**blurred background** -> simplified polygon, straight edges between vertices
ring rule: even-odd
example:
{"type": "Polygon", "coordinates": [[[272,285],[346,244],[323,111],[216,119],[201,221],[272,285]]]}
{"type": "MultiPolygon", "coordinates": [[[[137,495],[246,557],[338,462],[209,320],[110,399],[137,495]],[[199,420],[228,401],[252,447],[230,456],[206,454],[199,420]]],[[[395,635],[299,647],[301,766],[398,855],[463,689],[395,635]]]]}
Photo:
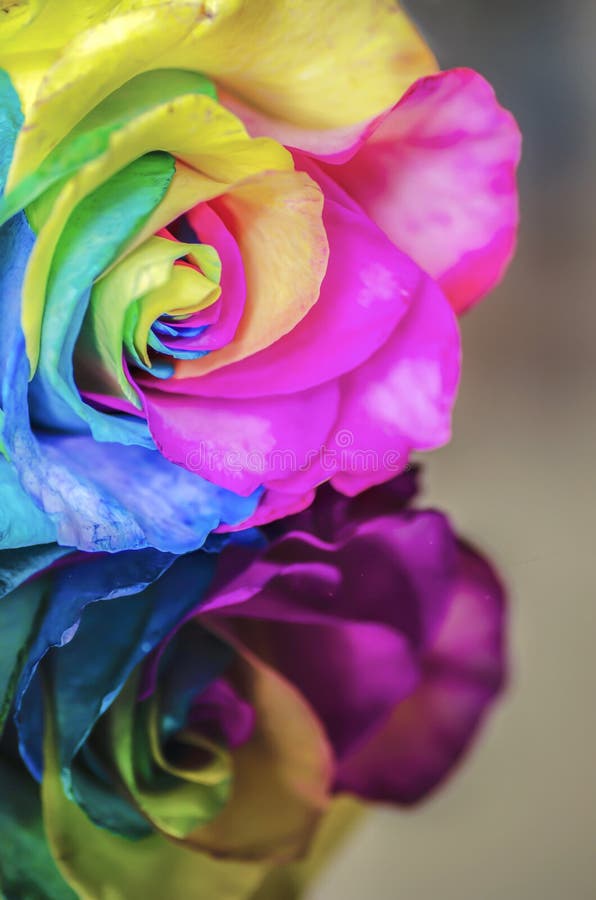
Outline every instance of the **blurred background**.
{"type": "Polygon", "coordinates": [[[521,177],[523,223],[518,256],[504,285],[463,322],[465,366],[452,444],[427,459],[425,502],[448,511],[457,527],[492,556],[510,587],[511,682],[508,694],[463,767],[442,791],[414,811],[375,810],[346,844],[310,894],[309,900],[554,900],[595,900],[596,891],[596,555],[594,519],[596,515],[596,293],[596,0],[410,0],[406,4],[445,68],[470,65],[490,79],[503,103],[515,112],[525,135],[525,151],[521,177]]]}

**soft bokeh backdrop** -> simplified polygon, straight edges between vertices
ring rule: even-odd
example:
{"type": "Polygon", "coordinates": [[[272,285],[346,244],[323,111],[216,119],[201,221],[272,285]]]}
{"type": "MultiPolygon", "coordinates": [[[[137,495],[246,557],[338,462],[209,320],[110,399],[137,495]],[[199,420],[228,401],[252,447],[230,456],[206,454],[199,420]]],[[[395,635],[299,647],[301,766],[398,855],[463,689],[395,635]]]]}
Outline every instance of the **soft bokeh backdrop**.
{"type": "Polygon", "coordinates": [[[464,321],[465,368],[452,445],[432,457],[426,473],[426,500],[449,511],[458,527],[494,556],[511,588],[512,679],[508,696],[464,766],[441,793],[414,812],[375,811],[350,840],[310,894],[309,900],[588,900],[596,897],[596,530],[596,296],[596,3],[592,0],[409,0],[408,5],[445,67],[469,65],[485,74],[519,119],[526,139],[521,181],[523,222],[519,255],[503,287],[464,321]]]}

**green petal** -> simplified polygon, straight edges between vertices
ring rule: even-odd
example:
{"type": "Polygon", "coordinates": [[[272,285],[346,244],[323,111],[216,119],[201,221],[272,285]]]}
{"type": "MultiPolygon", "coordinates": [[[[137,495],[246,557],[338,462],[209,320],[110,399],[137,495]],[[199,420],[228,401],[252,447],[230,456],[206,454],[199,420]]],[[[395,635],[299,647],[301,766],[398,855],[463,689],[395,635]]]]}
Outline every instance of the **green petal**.
{"type": "Polygon", "coordinates": [[[7,900],[76,900],[76,896],[61,876],[53,860],[47,844],[42,821],[38,786],[21,768],[0,757],[0,895],[7,900]]]}
{"type": "MultiPolygon", "coordinates": [[[[216,100],[216,93],[213,84],[200,74],[176,70],[163,70],[140,75],[101,103],[76,126],[71,133],[60,142],[38,168],[25,177],[4,197],[0,206],[0,222],[4,222],[21,209],[29,205],[50,188],[60,182],[60,189],[68,178],[86,164],[108,152],[111,135],[139,116],[182,95],[193,94],[204,94],[216,100]]],[[[37,210],[31,210],[34,224],[39,228],[50,211],[51,204],[47,202],[37,210]]],[[[14,110],[11,106],[8,111],[14,118],[14,110]]]]}
{"type": "Polygon", "coordinates": [[[82,400],[73,379],[72,358],[79,325],[85,313],[87,293],[94,281],[113,260],[123,246],[159,203],[167,190],[174,173],[174,160],[166,153],[153,153],[140,158],[113,176],[82,201],[73,212],[57,246],[49,280],[40,359],[39,376],[46,390],[41,407],[48,408],[48,398],[57,397],[89,425],[96,439],[126,443],[143,442],[125,422],[97,413],[82,400]]]}
{"type": "Polygon", "coordinates": [[[23,120],[18,96],[7,73],[0,69],[0,193],[2,193],[12,158],[15,140],[23,120]]]}

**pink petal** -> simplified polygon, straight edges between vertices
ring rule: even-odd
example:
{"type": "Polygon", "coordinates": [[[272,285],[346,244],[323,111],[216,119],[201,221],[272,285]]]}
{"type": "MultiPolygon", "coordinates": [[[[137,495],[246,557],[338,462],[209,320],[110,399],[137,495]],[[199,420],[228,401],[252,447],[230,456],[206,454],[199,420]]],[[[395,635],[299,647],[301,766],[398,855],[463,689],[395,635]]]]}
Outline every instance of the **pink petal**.
{"type": "Polygon", "coordinates": [[[348,163],[327,170],[355,198],[396,244],[441,284],[457,312],[476,302],[500,280],[513,253],[518,221],[518,201],[515,174],[520,155],[520,134],[513,117],[500,106],[490,85],[478,74],[468,69],[456,69],[418,80],[348,163]]]}
{"type": "Polygon", "coordinates": [[[217,250],[222,264],[221,283],[222,292],[219,302],[221,311],[218,320],[196,339],[196,345],[190,341],[187,346],[191,349],[213,350],[224,346],[232,340],[242,316],[245,304],[246,290],[243,262],[236,240],[215,211],[209,204],[204,203],[197,206],[187,214],[189,222],[202,243],[212,246],[217,250]]]}
{"type": "Polygon", "coordinates": [[[334,452],[339,465],[331,484],[342,492],[351,495],[393,477],[405,468],[411,451],[431,449],[444,444],[450,437],[451,413],[457,390],[460,367],[460,340],[456,321],[447,301],[433,282],[422,274],[418,294],[408,314],[382,348],[363,365],[340,380],[341,399],[340,412],[334,429],[335,439],[334,452]]]}
{"type": "Polygon", "coordinates": [[[340,770],[337,787],[371,799],[407,803],[416,802],[438,785],[449,773],[471,743],[486,712],[502,688],[505,670],[504,594],[502,587],[486,562],[466,546],[460,545],[459,574],[450,611],[429,654],[423,660],[423,678],[418,688],[407,701],[397,706],[392,716],[376,737],[345,761],[340,770]]]}
{"type": "Polygon", "coordinates": [[[274,397],[245,400],[210,398],[165,393],[159,390],[145,390],[144,398],[148,424],[158,449],[170,460],[202,476],[207,480],[245,496],[272,479],[283,479],[298,471],[309,472],[311,452],[324,443],[337,414],[338,398],[338,383],[331,383],[315,389],[286,397],[274,397]]]}

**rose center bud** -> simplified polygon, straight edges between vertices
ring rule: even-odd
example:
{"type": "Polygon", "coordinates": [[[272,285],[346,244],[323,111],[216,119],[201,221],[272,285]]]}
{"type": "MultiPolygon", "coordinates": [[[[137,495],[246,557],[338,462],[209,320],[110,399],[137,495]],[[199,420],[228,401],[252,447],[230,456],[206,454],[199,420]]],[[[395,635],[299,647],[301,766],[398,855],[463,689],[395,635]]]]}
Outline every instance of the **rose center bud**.
{"type": "MultiPolygon", "coordinates": [[[[193,248],[186,255],[175,260],[168,280],[163,284],[151,289],[129,308],[125,322],[124,342],[127,362],[159,378],[170,378],[173,373],[172,359],[199,359],[209,351],[201,348],[197,340],[218,315],[217,305],[221,295],[221,262],[215,248],[198,242],[184,244],[177,242],[170,231],[163,229],[158,236],[174,243],[174,247],[193,248]]],[[[144,275],[139,272],[141,283],[144,275]]]]}
{"type": "Polygon", "coordinates": [[[174,374],[174,361],[198,359],[210,351],[200,344],[204,334],[220,315],[222,263],[217,249],[207,243],[201,243],[193,228],[184,220],[177,220],[170,231],[165,228],[134,250],[106,273],[94,286],[75,352],[75,371],[78,388],[92,399],[97,395],[119,396],[140,409],[141,403],[135,383],[141,375],[167,380],[174,374]],[[176,240],[175,233],[183,233],[193,240],[185,242],[176,240]]]}

